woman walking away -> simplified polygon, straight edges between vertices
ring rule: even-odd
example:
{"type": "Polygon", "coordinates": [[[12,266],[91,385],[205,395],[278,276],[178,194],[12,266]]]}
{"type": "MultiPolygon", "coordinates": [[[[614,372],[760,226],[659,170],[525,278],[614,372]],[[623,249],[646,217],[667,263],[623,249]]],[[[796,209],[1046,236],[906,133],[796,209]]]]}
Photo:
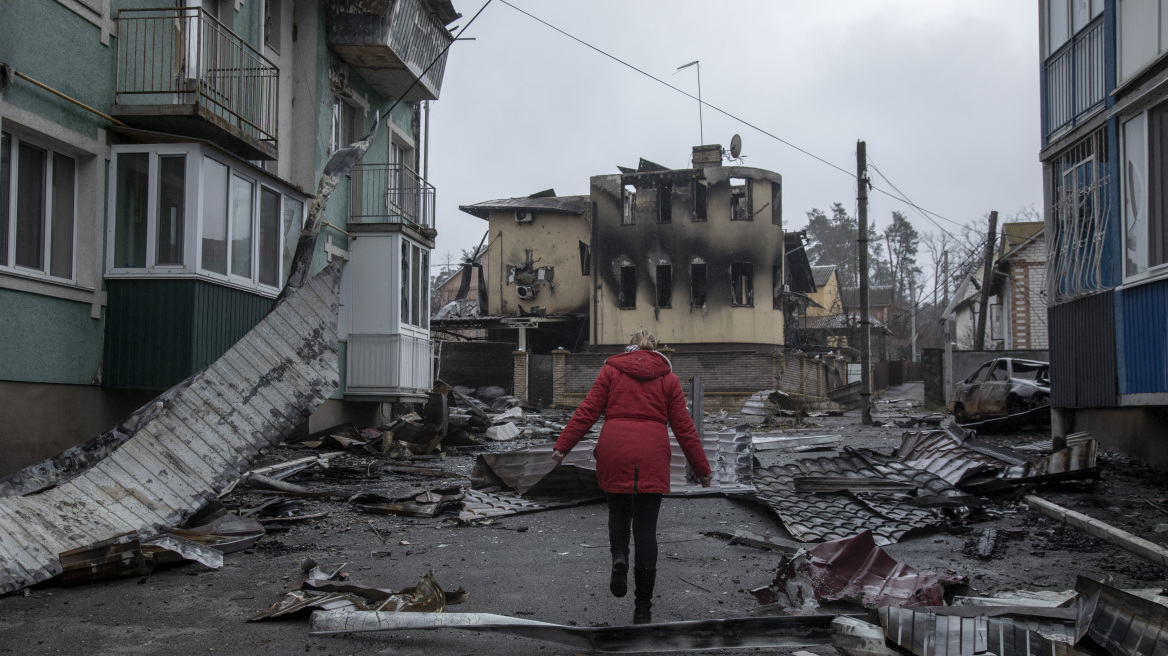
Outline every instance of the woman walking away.
{"type": "Polygon", "coordinates": [[[596,468],[599,484],[606,494],[609,511],[609,540],[613,560],[609,590],[617,597],[626,596],[629,559],[630,523],[635,545],[634,574],[634,624],[651,623],[651,603],[655,581],[657,556],[656,526],[663,494],[670,492],[670,468],[671,450],[666,425],[670,425],[688,461],[703,487],[709,487],[712,479],[711,470],[693,422],[688,413],[680,382],[667,358],[656,351],[656,339],[649,331],[641,330],[634,334],[626,352],[607,359],[588,394],[577,409],[554,446],[553,458],[558,465],[603,413],[606,418],[595,450],[596,468]]]}

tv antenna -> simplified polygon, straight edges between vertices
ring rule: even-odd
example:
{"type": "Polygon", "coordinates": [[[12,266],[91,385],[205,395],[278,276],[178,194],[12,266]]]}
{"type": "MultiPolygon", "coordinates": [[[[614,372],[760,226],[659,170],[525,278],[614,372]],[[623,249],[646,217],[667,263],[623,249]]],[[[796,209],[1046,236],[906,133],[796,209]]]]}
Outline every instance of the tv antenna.
{"type": "Polygon", "coordinates": [[[700,60],[695,60],[682,66],[676,68],[675,73],[692,66],[696,67],[697,75],[698,98],[699,108],[699,124],[700,144],[705,145],[704,136],[704,130],[702,118],[702,105],[700,79],[700,60]]]}

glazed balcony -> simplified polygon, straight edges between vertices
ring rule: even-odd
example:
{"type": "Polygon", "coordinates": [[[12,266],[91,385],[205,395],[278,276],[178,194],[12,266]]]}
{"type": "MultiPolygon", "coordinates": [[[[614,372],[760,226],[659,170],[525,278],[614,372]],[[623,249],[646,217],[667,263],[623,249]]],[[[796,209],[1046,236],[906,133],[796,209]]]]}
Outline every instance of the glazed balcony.
{"type": "Polygon", "coordinates": [[[1045,62],[1044,93],[1045,99],[1044,134],[1048,136],[1068,126],[1075,125],[1078,117],[1099,105],[1105,100],[1105,89],[1104,29],[1103,16],[1099,17],[1081,30],[1045,62]]]}
{"type": "Polygon", "coordinates": [[[449,4],[430,0],[328,0],[326,19],[327,44],[335,53],[386,98],[408,101],[435,100],[439,97],[446,61],[445,49],[453,39],[444,25],[458,17],[449,4]]]}
{"type": "Polygon", "coordinates": [[[119,12],[116,94],[112,114],[132,127],[207,140],[246,160],[276,160],[279,84],[277,67],[248,43],[199,7],[184,8],[124,9],[119,12]]]}
{"type": "Polygon", "coordinates": [[[390,225],[396,224],[412,228],[429,238],[433,238],[435,221],[435,188],[407,166],[400,164],[359,164],[353,168],[350,180],[350,226],[385,224],[390,225]]]}

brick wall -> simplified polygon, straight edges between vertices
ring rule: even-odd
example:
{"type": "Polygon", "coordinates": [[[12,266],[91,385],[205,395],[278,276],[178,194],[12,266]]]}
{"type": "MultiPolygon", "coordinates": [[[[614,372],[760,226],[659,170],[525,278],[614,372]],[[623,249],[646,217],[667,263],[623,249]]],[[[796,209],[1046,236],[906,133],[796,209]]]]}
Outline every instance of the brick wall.
{"type": "MultiPolygon", "coordinates": [[[[752,393],[778,387],[789,393],[823,397],[834,382],[842,380],[847,360],[826,364],[799,354],[784,354],[769,352],[673,352],[665,354],[671,359],[674,373],[681,379],[684,392],[690,396],[690,379],[697,376],[705,380],[706,408],[738,408],[752,393]],[[840,375],[833,378],[825,369],[832,366],[840,375]]],[[[569,354],[564,352],[556,362],[556,406],[574,406],[586,395],[608,355],[587,353],[569,354]]]]}

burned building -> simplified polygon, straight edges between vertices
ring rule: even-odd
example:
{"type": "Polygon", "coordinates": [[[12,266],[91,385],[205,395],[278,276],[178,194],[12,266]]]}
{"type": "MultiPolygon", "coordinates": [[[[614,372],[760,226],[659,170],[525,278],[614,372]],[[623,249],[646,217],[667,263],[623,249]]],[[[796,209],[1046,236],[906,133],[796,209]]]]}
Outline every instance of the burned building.
{"type": "Polygon", "coordinates": [[[573,327],[569,332],[560,331],[555,347],[609,351],[626,345],[629,335],[642,327],[654,331],[662,343],[679,350],[770,349],[784,344],[784,308],[789,307],[781,207],[782,183],[780,174],[746,166],[723,166],[720,145],[695,146],[692,168],[672,169],[642,159],[636,169],[622,167],[619,173],[591,177],[589,196],[555,196],[551,190],[527,197],[489,201],[459,208],[489,222],[490,302],[479,312],[519,331],[518,343],[525,346],[531,326],[546,331],[555,323],[573,327]]]}

